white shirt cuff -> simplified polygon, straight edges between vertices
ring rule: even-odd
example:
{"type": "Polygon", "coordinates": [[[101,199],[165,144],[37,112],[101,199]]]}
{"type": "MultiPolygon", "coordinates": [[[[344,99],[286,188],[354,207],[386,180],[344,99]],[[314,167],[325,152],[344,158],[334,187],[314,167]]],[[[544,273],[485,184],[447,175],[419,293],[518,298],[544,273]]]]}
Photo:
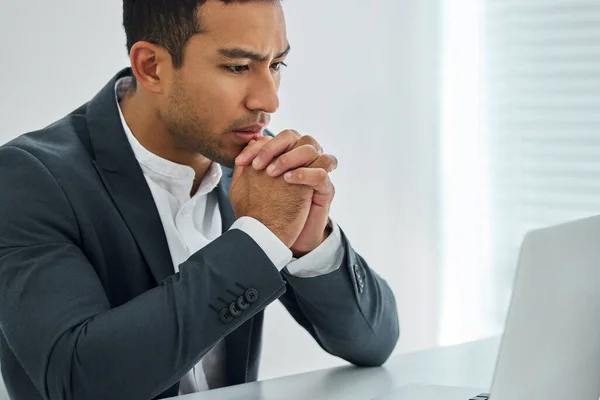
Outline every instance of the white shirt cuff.
{"type": "Polygon", "coordinates": [[[238,229],[249,235],[263,250],[274,265],[280,272],[292,259],[292,253],[278,237],[273,233],[263,224],[257,220],[251,217],[241,217],[233,223],[230,229],[238,229]]]}
{"type": "Polygon", "coordinates": [[[341,236],[341,232],[337,224],[332,221],[333,230],[327,239],[311,252],[298,259],[294,259],[288,264],[287,269],[290,274],[296,277],[303,278],[310,278],[328,274],[337,270],[342,264],[344,256],[344,249],[341,236]]]}

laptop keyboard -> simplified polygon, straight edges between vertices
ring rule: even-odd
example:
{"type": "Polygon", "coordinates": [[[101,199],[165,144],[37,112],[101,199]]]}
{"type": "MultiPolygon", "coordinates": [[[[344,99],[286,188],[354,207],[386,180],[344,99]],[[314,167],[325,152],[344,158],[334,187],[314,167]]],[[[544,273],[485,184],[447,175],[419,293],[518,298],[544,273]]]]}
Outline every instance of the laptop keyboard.
{"type": "Polygon", "coordinates": [[[489,400],[490,396],[490,394],[481,394],[479,395],[471,398],[468,400],[489,400]]]}

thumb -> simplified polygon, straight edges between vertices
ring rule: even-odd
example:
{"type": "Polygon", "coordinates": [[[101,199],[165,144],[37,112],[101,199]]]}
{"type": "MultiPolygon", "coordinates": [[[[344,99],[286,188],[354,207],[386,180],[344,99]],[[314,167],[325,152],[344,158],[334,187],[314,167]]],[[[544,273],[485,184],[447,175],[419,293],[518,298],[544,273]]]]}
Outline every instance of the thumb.
{"type": "Polygon", "coordinates": [[[233,171],[232,180],[231,182],[233,183],[239,179],[239,177],[243,171],[244,167],[236,164],[233,171]]]}

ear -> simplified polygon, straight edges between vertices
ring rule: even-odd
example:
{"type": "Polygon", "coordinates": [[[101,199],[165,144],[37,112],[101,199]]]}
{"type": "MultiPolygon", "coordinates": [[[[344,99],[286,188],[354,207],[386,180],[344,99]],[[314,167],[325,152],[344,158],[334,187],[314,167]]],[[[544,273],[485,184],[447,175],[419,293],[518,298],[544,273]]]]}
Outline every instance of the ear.
{"type": "Polygon", "coordinates": [[[136,79],[138,88],[141,86],[151,93],[160,94],[164,92],[166,82],[170,81],[170,76],[172,72],[172,60],[170,55],[166,50],[161,47],[146,41],[139,41],[134,44],[130,52],[130,61],[133,73],[136,79]]]}

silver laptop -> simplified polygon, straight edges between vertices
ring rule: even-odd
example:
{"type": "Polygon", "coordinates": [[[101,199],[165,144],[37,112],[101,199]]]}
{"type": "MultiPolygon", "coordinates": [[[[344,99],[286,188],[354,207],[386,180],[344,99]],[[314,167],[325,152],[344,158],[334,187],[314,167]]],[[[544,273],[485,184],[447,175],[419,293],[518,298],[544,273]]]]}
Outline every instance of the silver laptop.
{"type": "Polygon", "coordinates": [[[468,400],[474,398],[477,400],[485,399],[485,397],[476,398],[475,396],[481,395],[481,390],[454,387],[427,385],[411,385],[399,388],[383,396],[377,397],[371,400],[468,400]]]}
{"type": "MultiPolygon", "coordinates": [[[[600,216],[531,232],[526,237],[521,248],[512,296],[494,376],[490,400],[598,400],[600,396],[600,216]]],[[[475,390],[426,386],[409,386],[379,398],[379,400],[451,400],[488,399],[485,395],[479,396],[475,390]]]]}

